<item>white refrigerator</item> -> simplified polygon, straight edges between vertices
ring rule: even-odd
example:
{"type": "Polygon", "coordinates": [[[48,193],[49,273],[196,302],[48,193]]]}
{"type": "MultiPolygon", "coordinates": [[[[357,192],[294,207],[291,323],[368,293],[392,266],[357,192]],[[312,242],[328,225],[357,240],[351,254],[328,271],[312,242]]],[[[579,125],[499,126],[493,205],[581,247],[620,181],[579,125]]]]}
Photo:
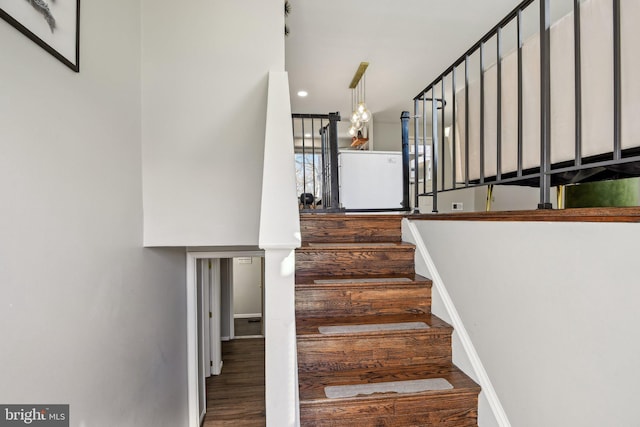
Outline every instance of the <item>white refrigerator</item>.
{"type": "Polygon", "coordinates": [[[388,209],[397,209],[402,208],[403,191],[402,152],[393,152],[350,150],[339,151],[339,166],[340,202],[342,207],[349,210],[388,209]]]}

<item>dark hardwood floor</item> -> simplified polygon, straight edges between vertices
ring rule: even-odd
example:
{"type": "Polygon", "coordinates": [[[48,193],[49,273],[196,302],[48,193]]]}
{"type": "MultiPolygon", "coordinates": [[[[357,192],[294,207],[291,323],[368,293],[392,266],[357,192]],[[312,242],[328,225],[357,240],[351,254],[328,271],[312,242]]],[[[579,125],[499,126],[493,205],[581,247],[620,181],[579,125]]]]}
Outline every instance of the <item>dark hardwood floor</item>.
{"type": "Polygon", "coordinates": [[[258,317],[253,318],[238,318],[234,319],[234,333],[236,337],[253,336],[257,336],[262,335],[262,319],[258,317]]]}
{"type": "Polygon", "coordinates": [[[210,377],[207,381],[207,413],[203,425],[204,427],[227,426],[254,427],[266,426],[265,412],[264,338],[234,340],[222,343],[222,358],[224,363],[221,375],[210,377]]]}

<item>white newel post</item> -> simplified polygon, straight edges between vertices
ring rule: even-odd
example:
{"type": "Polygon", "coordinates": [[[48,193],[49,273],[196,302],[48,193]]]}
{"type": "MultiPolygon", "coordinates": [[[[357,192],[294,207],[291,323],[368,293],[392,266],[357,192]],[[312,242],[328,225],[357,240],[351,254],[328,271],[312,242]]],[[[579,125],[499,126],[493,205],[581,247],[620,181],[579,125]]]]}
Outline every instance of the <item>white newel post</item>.
{"type": "Polygon", "coordinates": [[[265,355],[266,423],[268,427],[299,427],[299,400],[297,370],[297,355],[295,325],[295,248],[300,247],[300,222],[296,191],[295,166],[288,79],[287,72],[270,72],[269,76],[264,159],[259,245],[265,252],[265,311],[264,315],[265,337],[265,355]]]}
{"type": "Polygon", "coordinates": [[[295,250],[265,249],[265,275],[268,279],[268,284],[265,288],[265,364],[268,368],[266,372],[266,410],[268,426],[299,426],[299,404],[295,323],[294,279],[295,269],[295,250]]]}

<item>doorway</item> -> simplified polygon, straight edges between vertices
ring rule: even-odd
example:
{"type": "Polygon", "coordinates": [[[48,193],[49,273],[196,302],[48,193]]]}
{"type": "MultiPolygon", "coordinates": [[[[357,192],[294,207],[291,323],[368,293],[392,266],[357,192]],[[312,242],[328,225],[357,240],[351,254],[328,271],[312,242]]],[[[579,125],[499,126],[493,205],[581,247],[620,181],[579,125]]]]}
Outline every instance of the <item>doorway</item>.
{"type": "Polygon", "coordinates": [[[212,375],[220,374],[223,364],[221,353],[221,341],[225,323],[229,324],[230,337],[233,337],[233,290],[226,286],[231,299],[225,301],[223,291],[225,287],[225,275],[233,271],[233,258],[263,258],[263,251],[251,251],[249,252],[188,252],[186,261],[187,275],[186,285],[187,301],[187,358],[189,427],[199,427],[206,414],[206,378],[212,375]],[[227,316],[223,313],[225,306],[227,316]]]}
{"type": "Polygon", "coordinates": [[[233,264],[232,281],[233,291],[232,306],[233,310],[234,338],[260,338],[264,336],[263,320],[263,293],[264,261],[264,257],[237,257],[232,260],[233,264]]]}

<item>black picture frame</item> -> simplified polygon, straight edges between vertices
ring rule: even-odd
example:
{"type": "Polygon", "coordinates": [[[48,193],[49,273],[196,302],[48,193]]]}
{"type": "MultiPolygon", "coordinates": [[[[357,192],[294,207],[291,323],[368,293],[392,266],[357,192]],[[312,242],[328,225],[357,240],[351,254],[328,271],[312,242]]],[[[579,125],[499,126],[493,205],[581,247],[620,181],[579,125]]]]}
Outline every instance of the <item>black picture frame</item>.
{"type": "MultiPolygon", "coordinates": [[[[0,0],[0,17],[76,73],[79,73],[80,29],[80,0],[46,0],[34,1],[0,0]],[[47,6],[46,13],[41,9],[37,7],[43,4],[47,6]],[[20,16],[29,18],[21,20],[20,16]]],[[[0,41],[0,51],[2,42],[0,41]]]]}

